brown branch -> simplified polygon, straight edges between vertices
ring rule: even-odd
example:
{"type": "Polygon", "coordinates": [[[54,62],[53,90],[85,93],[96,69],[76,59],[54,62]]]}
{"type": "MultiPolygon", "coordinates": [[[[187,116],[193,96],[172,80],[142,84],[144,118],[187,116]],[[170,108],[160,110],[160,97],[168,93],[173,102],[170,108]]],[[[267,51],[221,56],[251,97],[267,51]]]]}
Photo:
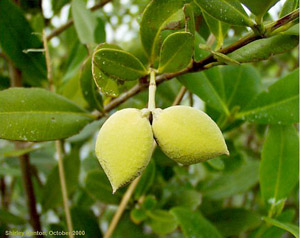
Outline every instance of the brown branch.
{"type": "MultiPolygon", "coordinates": [[[[212,54],[198,62],[194,61],[192,66],[181,71],[180,72],[164,74],[157,76],[156,79],[157,85],[178,76],[182,75],[186,73],[194,72],[198,72],[207,69],[213,66],[211,65],[207,65],[216,61],[212,54]]],[[[108,112],[115,108],[124,102],[128,99],[134,96],[140,92],[148,88],[148,82],[144,80],[146,78],[144,77],[138,81],[140,82],[129,90],[118,97],[114,99],[104,107],[104,111],[108,112]]],[[[268,36],[262,35],[256,35],[252,32],[247,35],[236,42],[218,51],[223,54],[228,54],[252,42],[263,38],[268,36]]],[[[284,17],[266,26],[266,31],[272,32],[277,29],[278,29],[279,25],[281,26],[295,20],[299,15],[299,11],[298,9],[284,17]]],[[[100,118],[104,115],[98,113],[98,118],[100,118]]]]}
{"type": "Polygon", "coordinates": [[[0,179],[0,183],[1,197],[1,203],[2,207],[4,210],[7,209],[6,193],[7,189],[6,188],[6,183],[5,178],[3,175],[0,179]]]}
{"type": "MultiPolygon", "coordinates": [[[[29,209],[30,219],[30,223],[34,231],[38,231],[40,232],[42,231],[39,214],[38,213],[36,207],[36,197],[35,197],[33,185],[32,180],[32,175],[30,163],[28,154],[26,154],[19,157],[19,160],[22,173],[22,178],[26,196],[27,206],[29,209]]],[[[36,237],[43,237],[43,235],[36,235],[36,237]]]]}
{"type": "MultiPolygon", "coordinates": [[[[74,22],[73,19],[70,19],[63,25],[58,28],[57,28],[47,36],[47,41],[51,40],[53,37],[57,36],[67,29],[68,28],[73,25],[74,22]]],[[[94,11],[98,9],[103,7],[104,6],[108,3],[112,1],[113,0],[104,0],[97,4],[89,9],[89,10],[94,11]]]]}

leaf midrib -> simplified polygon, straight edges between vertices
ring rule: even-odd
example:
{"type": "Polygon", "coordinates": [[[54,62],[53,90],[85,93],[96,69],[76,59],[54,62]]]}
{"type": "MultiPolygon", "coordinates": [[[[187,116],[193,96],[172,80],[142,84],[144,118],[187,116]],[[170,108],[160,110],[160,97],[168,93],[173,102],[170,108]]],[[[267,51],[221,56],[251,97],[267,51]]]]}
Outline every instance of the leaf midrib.
{"type": "Polygon", "coordinates": [[[88,118],[95,119],[95,116],[94,116],[90,114],[78,112],[69,112],[51,111],[13,111],[11,112],[0,112],[0,116],[3,115],[26,115],[39,114],[43,115],[43,114],[47,115],[51,114],[66,115],[72,115],[88,117],[88,118]]]}
{"type": "Polygon", "coordinates": [[[242,117],[252,114],[256,114],[254,113],[260,112],[267,109],[280,105],[296,99],[299,98],[299,95],[295,95],[291,97],[283,100],[282,101],[278,101],[264,106],[262,107],[255,108],[255,109],[243,112],[237,114],[236,117],[237,119],[241,119],[242,117]]]}
{"type": "MultiPolygon", "coordinates": [[[[159,71],[163,72],[163,71],[174,59],[180,52],[182,52],[181,50],[186,47],[184,46],[188,43],[188,39],[187,37],[182,45],[181,43],[181,46],[177,48],[176,52],[173,54],[171,58],[169,58],[162,67],[159,67],[159,71]]],[[[181,32],[180,34],[182,34],[181,32]]]]}
{"type": "Polygon", "coordinates": [[[226,105],[223,101],[222,99],[215,88],[211,83],[209,79],[205,73],[203,73],[205,78],[206,78],[209,86],[213,91],[216,96],[217,99],[221,105],[224,111],[227,116],[230,114],[228,109],[226,105]]]}

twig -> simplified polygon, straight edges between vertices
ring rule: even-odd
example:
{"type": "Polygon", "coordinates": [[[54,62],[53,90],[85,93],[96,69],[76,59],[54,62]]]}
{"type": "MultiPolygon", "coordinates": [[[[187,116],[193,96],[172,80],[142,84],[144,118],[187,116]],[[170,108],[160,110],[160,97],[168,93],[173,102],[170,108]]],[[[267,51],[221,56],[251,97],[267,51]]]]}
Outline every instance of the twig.
{"type": "MultiPolygon", "coordinates": [[[[64,208],[66,219],[69,235],[70,238],[73,238],[73,227],[68,198],[68,194],[65,176],[64,169],[63,161],[62,142],[59,140],[55,141],[57,156],[58,154],[58,161],[59,177],[61,186],[61,190],[63,199],[64,208]]],[[[44,30],[43,32],[43,43],[45,51],[46,64],[47,68],[47,75],[49,83],[49,87],[50,91],[54,91],[52,76],[51,61],[50,55],[49,52],[47,45],[47,41],[44,30]]]]}
{"type": "Polygon", "coordinates": [[[1,197],[1,203],[2,207],[4,210],[7,209],[6,197],[6,193],[7,189],[6,188],[5,178],[3,175],[0,179],[0,183],[1,197]]]}
{"type": "MultiPolygon", "coordinates": [[[[59,35],[60,34],[68,28],[73,25],[74,22],[73,19],[70,19],[63,25],[58,28],[57,28],[46,37],[47,41],[49,41],[54,37],[59,35]]],[[[108,3],[112,1],[113,0],[104,0],[89,9],[92,11],[94,11],[102,7],[108,3]]]]}
{"type": "MultiPolygon", "coordinates": [[[[24,186],[26,197],[27,202],[27,206],[29,209],[30,219],[30,223],[34,231],[42,231],[41,227],[39,214],[37,213],[36,206],[36,199],[34,194],[34,190],[31,178],[32,176],[30,165],[29,156],[28,154],[25,154],[19,157],[20,165],[22,173],[22,178],[24,186]]],[[[36,235],[36,237],[43,237],[43,235],[36,235]]]]}
{"type": "Polygon", "coordinates": [[[63,162],[63,157],[61,147],[61,143],[58,139],[56,142],[55,140],[57,155],[58,153],[58,162],[59,174],[61,186],[62,195],[63,197],[64,209],[66,217],[67,225],[69,233],[69,237],[72,238],[73,238],[73,228],[70,210],[68,202],[68,198],[67,187],[65,179],[64,167],[63,162]]]}
{"type": "MultiPolygon", "coordinates": [[[[212,54],[198,62],[193,62],[192,67],[183,70],[179,72],[173,73],[163,74],[156,77],[156,83],[157,85],[173,78],[187,73],[194,72],[199,72],[207,69],[213,66],[212,64],[207,67],[207,65],[216,61],[212,54]]],[[[126,92],[122,94],[118,97],[114,99],[104,107],[104,112],[108,112],[115,108],[124,102],[128,99],[134,96],[148,87],[149,83],[147,82],[145,83],[139,83],[126,92]]],[[[256,35],[252,32],[247,35],[236,42],[218,51],[223,54],[228,54],[254,41],[262,38],[267,36],[256,35]]],[[[295,20],[299,15],[298,9],[284,17],[267,26],[266,31],[272,28],[271,32],[278,28],[280,21],[280,26],[281,26],[295,20]],[[278,27],[273,27],[276,25],[278,27]],[[292,15],[293,17],[288,16],[292,15]]],[[[102,118],[102,114],[98,114],[98,118],[102,118]]],[[[139,80],[142,81],[144,80],[139,80]]]]}
{"type": "Polygon", "coordinates": [[[43,30],[42,36],[43,40],[43,44],[45,53],[46,64],[47,70],[47,78],[49,83],[49,87],[50,91],[54,91],[53,83],[52,70],[51,61],[48,47],[47,42],[46,33],[45,35],[45,30],[43,30]]]}
{"type": "Polygon", "coordinates": [[[182,100],[187,90],[184,86],[182,86],[179,92],[172,105],[174,106],[180,104],[180,103],[182,100]]]}
{"type": "Polygon", "coordinates": [[[121,202],[113,218],[105,235],[104,238],[110,238],[120,219],[131,197],[141,177],[140,175],[139,177],[134,180],[129,186],[121,201],[121,202]]]}

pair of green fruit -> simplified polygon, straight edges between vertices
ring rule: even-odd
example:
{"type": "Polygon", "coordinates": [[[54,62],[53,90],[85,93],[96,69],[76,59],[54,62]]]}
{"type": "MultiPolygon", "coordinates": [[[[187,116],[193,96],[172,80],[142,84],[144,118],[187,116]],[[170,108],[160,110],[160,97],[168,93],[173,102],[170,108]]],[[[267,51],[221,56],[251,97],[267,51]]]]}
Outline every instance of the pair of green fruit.
{"type": "Polygon", "coordinates": [[[114,114],[105,122],[100,131],[97,138],[95,151],[100,163],[109,179],[113,189],[113,193],[122,186],[130,182],[138,176],[148,164],[152,155],[154,143],[154,138],[161,149],[168,157],[183,165],[188,165],[198,163],[223,154],[229,154],[227,147],[222,134],[215,122],[205,113],[192,107],[184,106],[173,106],[166,109],[155,109],[152,113],[153,120],[151,125],[149,120],[150,110],[146,109],[140,110],[132,108],[124,109],[119,111],[114,114]]]}

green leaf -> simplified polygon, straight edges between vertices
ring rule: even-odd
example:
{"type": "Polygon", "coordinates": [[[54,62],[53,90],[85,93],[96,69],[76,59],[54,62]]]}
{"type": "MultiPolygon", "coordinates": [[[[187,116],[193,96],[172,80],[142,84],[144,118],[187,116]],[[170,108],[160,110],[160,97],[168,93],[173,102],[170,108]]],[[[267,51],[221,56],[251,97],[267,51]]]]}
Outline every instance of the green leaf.
{"type": "Polygon", "coordinates": [[[229,109],[232,109],[237,106],[242,109],[258,94],[262,87],[261,82],[261,78],[258,71],[254,67],[248,66],[227,66],[221,68],[221,73],[223,77],[225,87],[226,100],[226,104],[229,109]]]}
{"type": "Polygon", "coordinates": [[[203,16],[210,30],[214,35],[216,38],[217,44],[216,49],[220,49],[223,45],[224,38],[230,26],[230,25],[227,24],[220,21],[213,17],[212,17],[204,11],[203,12],[203,16]]]}
{"type": "Polygon", "coordinates": [[[0,156],[7,157],[18,157],[31,152],[37,150],[38,150],[42,147],[28,147],[30,148],[20,149],[15,149],[6,151],[2,154],[1,152],[0,155],[0,156]]]}
{"type": "Polygon", "coordinates": [[[299,227],[293,224],[289,223],[281,222],[277,220],[267,217],[263,217],[264,220],[269,224],[275,226],[279,228],[287,231],[291,233],[294,237],[299,238],[299,227]]]}
{"type": "Polygon", "coordinates": [[[5,166],[2,166],[0,169],[0,175],[6,176],[6,175],[10,176],[14,176],[17,177],[21,176],[21,172],[19,168],[13,168],[5,166]]]}
{"type": "Polygon", "coordinates": [[[207,161],[208,164],[212,167],[217,170],[223,170],[225,167],[225,165],[222,159],[218,157],[216,158],[214,158],[207,161]]]}
{"type": "Polygon", "coordinates": [[[190,210],[185,208],[178,207],[176,208],[171,209],[171,213],[175,216],[185,236],[185,238],[195,238],[193,237],[202,238],[222,238],[222,236],[216,228],[205,218],[198,212],[194,212],[190,210]]]}
{"type": "Polygon", "coordinates": [[[255,212],[240,208],[229,208],[217,212],[209,216],[209,219],[213,222],[224,237],[231,237],[240,235],[240,234],[254,229],[260,225],[261,223],[261,218],[259,214],[255,213],[255,212]]]}
{"type": "Polygon", "coordinates": [[[102,98],[99,92],[97,87],[94,82],[92,72],[92,60],[90,56],[86,61],[82,67],[80,74],[80,82],[82,94],[86,101],[88,102],[91,109],[96,109],[100,111],[104,110],[103,109],[103,103],[102,98]]]}
{"type": "MultiPolygon", "coordinates": [[[[92,72],[94,81],[97,86],[101,91],[104,94],[108,96],[114,97],[118,96],[121,92],[123,87],[125,83],[122,81],[124,84],[120,85],[120,81],[114,79],[109,77],[105,74],[97,67],[95,65],[92,59],[92,72]]],[[[106,48],[113,49],[118,49],[122,50],[119,46],[111,44],[105,43],[103,43],[99,45],[95,51],[106,48]]]]}
{"type": "Polygon", "coordinates": [[[134,194],[134,198],[137,200],[142,196],[144,195],[150,190],[155,178],[156,172],[156,168],[155,164],[153,160],[151,160],[147,166],[147,167],[143,173],[139,182],[135,190],[134,194]]]}
{"type": "Polygon", "coordinates": [[[168,73],[180,71],[187,67],[191,62],[193,54],[193,39],[194,39],[192,34],[187,32],[175,32],[177,33],[170,34],[164,41],[162,45],[160,57],[159,67],[158,69],[159,73],[168,73]]]}
{"type": "Polygon", "coordinates": [[[93,61],[94,67],[96,67],[105,74],[109,77],[117,80],[128,81],[136,80],[144,76],[148,73],[143,65],[136,57],[129,53],[125,51],[116,49],[106,48],[102,48],[94,53],[93,57],[93,61]]]}
{"type": "Polygon", "coordinates": [[[147,219],[147,215],[145,210],[144,209],[140,209],[134,208],[135,209],[131,210],[130,215],[131,220],[136,224],[140,224],[143,221],[147,219]]]}
{"type": "Polygon", "coordinates": [[[85,189],[91,197],[106,204],[118,204],[121,198],[121,194],[119,191],[114,194],[112,194],[112,189],[107,177],[104,172],[100,167],[100,165],[99,164],[99,168],[100,169],[89,172],[86,178],[85,183],[85,189]]]}
{"type": "MultiPolygon", "coordinates": [[[[44,211],[55,208],[61,204],[62,204],[62,197],[58,166],[57,164],[52,170],[48,176],[46,183],[43,188],[42,193],[41,203],[44,211]]],[[[65,175],[66,185],[68,189],[68,197],[77,189],[79,177],[80,167],[79,148],[73,148],[71,153],[66,155],[63,160],[65,175]]]]}
{"type": "Polygon", "coordinates": [[[199,205],[201,204],[202,198],[202,194],[194,190],[190,189],[178,189],[178,193],[177,191],[173,196],[172,194],[172,199],[170,202],[174,207],[177,206],[184,207],[192,210],[196,210],[199,205]]]}
{"type": "MultiPolygon", "coordinates": [[[[254,14],[258,16],[263,16],[274,4],[280,0],[262,0],[264,1],[258,0],[240,0],[240,2],[247,6],[248,9],[254,14]]],[[[287,0],[289,1],[291,0],[287,0]]]]}
{"type": "Polygon", "coordinates": [[[101,238],[102,237],[102,233],[98,224],[98,219],[91,210],[86,209],[81,207],[72,207],[71,209],[71,213],[73,225],[73,228],[76,235],[76,232],[84,232],[84,235],[79,233],[74,237],[78,237],[93,238],[97,237],[101,238]]]}
{"type": "Polygon", "coordinates": [[[21,217],[15,215],[3,209],[0,209],[0,222],[5,224],[14,225],[22,225],[26,224],[26,220],[25,220],[21,217]]]}
{"type": "Polygon", "coordinates": [[[253,26],[253,23],[244,10],[242,6],[238,1],[226,0],[194,0],[195,3],[203,10],[208,14],[217,19],[223,22],[228,23],[232,25],[247,26],[253,26]]]}
{"type": "Polygon", "coordinates": [[[260,61],[265,60],[269,58],[274,55],[283,53],[289,51],[297,46],[299,42],[298,36],[292,35],[281,34],[265,39],[257,40],[248,44],[247,45],[236,50],[228,55],[231,58],[241,63],[260,61]]]}
{"type": "Polygon", "coordinates": [[[125,212],[123,216],[121,218],[113,233],[113,238],[137,238],[148,238],[152,237],[146,234],[145,233],[142,226],[139,226],[135,224],[131,221],[130,216],[128,212],[125,212]]]}
{"type": "Polygon", "coordinates": [[[105,33],[104,24],[101,19],[97,18],[92,13],[92,12],[87,9],[86,8],[86,2],[83,0],[73,0],[71,5],[72,9],[72,14],[76,31],[81,43],[83,44],[94,43],[99,43],[105,41],[105,33]]]}
{"type": "Polygon", "coordinates": [[[195,34],[195,24],[194,9],[192,5],[190,4],[185,4],[183,10],[184,10],[185,20],[185,25],[186,29],[185,30],[190,33],[194,36],[195,34]]]}
{"type": "Polygon", "coordinates": [[[298,180],[298,173],[299,141],[297,132],[293,125],[281,126],[274,126],[276,125],[270,127],[264,145],[262,153],[262,159],[260,167],[260,186],[262,195],[267,205],[271,205],[271,211],[275,207],[280,200],[287,198],[290,193],[295,186],[298,180]]]}
{"type": "Polygon", "coordinates": [[[213,200],[218,200],[222,199],[227,198],[236,194],[241,194],[247,191],[252,187],[257,184],[259,177],[259,162],[255,161],[249,161],[239,168],[230,173],[223,174],[215,179],[211,179],[210,181],[203,185],[201,189],[203,196],[213,200]]]}
{"type": "Polygon", "coordinates": [[[195,53],[194,58],[196,62],[198,62],[202,59],[208,56],[209,54],[210,56],[210,52],[206,50],[201,49],[199,46],[200,44],[204,44],[207,42],[199,35],[200,34],[196,32],[195,35],[195,43],[194,47],[195,49],[195,53]]]}
{"type": "Polygon", "coordinates": [[[297,0],[286,0],[284,4],[279,15],[280,18],[285,16],[294,10],[298,7],[299,1],[297,0]]]}
{"type": "Polygon", "coordinates": [[[295,69],[295,71],[284,77],[273,84],[266,90],[256,96],[244,110],[236,115],[236,118],[240,119],[244,119],[252,122],[264,124],[288,124],[298,122],[299,106],[299,93],[298,89],[299,87],[299,83],[298,79],[299,71],[295,69]]]}
{"type": "Polygon", "coordinates": [[[167,211],[163,210],[155,210],[151,211],[148,211],[147,214],[148,218],[149,216],[149,221],[148,223],[152,229],[155,233],[163,235],[168,234],[174,231],[177,227],[178,226],[176,221],[174,215],[167,211]]]}
{"type": "Polygon", "coordinates": [[[228,115],[229,111],[226,105],[225,98],[224,86],[222,76],[218,68],[214,68],[210,69],[203,72],[192,73],[183,75],[178,77],[180,82],[190,91],[198,96],[209,105],[215,109],[228,115]]]}
{"type": "MultiPolygon", "coordinates": [[[[266,238],[282,238],[282,236],[285,232],[285,230],[283,230],[277,227],[274,226],[269,228],[263,233],[263,237],[266,238]]],[[[280,215],[276,217],[276,221],[277,220],[281,222],[288,223],[292,222],[294,217],[295,217],[295,210],[289,209],[284,211],[280,214],[280,215]]]]}
{"type": "Polygon", "coordinates": [[[141,20],[140,27],[141,41],[144,48],[146,52],[150,59],[150,62],[153,63],[155,59],[156,55],[158,55],[159,48],[158,46],[160,33],[165,25],[169,19],[179,11],[184,5],[184,4],[188,2],[187,0],[163,0],[165,1],[158,0],[154,0],[150,3],[149,3],[144,12],[141,20]]]}
{"type": "Polygon", "coordinates": [[[0,122],[0,138],[11,140],[32,141],[43,141],[60,139],[68,137],[78,133],[84,126],[93,120],[93,116],[62,96],[52,93],[44,89],[34,88],[12,88],[0,92],[0,122]]]}
{"type": "Polygon", "coordinates": [[[22,71],[23,80],[34,86],[41,86],[46,80],[46,68],[45,59],[43,54],[39,52],[32,52],[24,53],[23,50],[32,49],[38,49],[43,48],[42,43],[37,36],[33,32],[29,24],[24,16],[22,12],[12,1],[8,0],[0,0],[0,42],[1,48],[13,62],[16,67],[22,71]]]}
{"type": "Polygon", "coordinates": [[[152,195],[150,195],[146,196],[146,197],[142,204],[142,208],[145,210],[152,210],[156,207],[157,203],[157,202],[156,198],[152,195]]]}

